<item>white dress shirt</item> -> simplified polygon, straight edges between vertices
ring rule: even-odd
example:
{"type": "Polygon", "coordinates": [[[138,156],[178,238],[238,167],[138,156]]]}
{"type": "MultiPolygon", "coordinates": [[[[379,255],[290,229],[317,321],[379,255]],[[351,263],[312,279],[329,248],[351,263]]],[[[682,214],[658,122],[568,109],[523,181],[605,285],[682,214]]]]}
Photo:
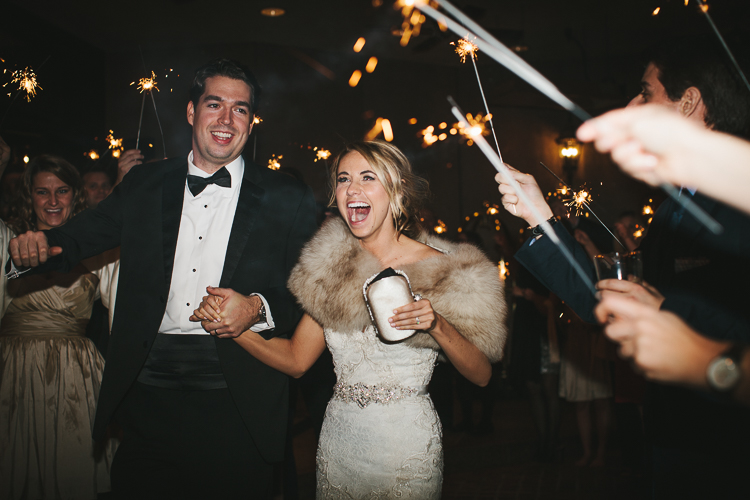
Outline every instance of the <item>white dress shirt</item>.
{"type": "MultiPolygon", "coordinates": [[[[226,252],[237,205],[245,167],[243,157],[239,157],[226,166],[231,176],[231,187],[227,188],[210,183],[199,195],[193,196],[186,183],[172,275],[166,310],[159,331],[168,334],[208,334],[198,322],[192,322],[188,319],[200,303],[203,296],[207,295],[206,286],[218,287],[222,274],[226,252]]],[[[255,324],[251,329],[257,332],[274,328],[270,310],[265,298],[259,295],[266,309],[267,322],[255,324]]],[[[203,177],[211,176],[194,165],[192,150],[188,156],[188,174],[203,177]]]]}

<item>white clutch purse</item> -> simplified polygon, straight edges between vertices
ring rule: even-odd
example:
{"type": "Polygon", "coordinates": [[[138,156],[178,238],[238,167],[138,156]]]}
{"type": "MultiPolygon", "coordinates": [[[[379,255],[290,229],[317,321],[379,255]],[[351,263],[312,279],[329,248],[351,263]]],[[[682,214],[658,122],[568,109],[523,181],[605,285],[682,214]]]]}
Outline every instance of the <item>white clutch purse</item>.
{"type": "Polygon", "coordinates": [[[402,271],[388,268],[369,278],[363,285],[363,293],[369,313],[378,333],[385,341],[394,342],[403,340],[413,335],[417,330],[398,330],[389,324],[388,319],[393,316],[393,310],[397,308],[408,304],[421,298],[417,295],[413,294],[408,276],[402,271]]]}

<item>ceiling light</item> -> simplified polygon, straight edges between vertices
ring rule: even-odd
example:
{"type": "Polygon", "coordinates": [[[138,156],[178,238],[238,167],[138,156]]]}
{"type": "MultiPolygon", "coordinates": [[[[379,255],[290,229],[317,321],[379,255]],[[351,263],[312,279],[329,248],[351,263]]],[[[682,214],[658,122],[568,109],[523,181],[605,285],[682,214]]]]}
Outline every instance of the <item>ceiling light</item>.
{"type": "Polygon", "coordinates": [[[281,16],[285,14],[285,10],[281,8],[273,7],[268,7],[270,8],[265,8],[261,10],[261,14],[268,17],[277,17],[281,16]]]}

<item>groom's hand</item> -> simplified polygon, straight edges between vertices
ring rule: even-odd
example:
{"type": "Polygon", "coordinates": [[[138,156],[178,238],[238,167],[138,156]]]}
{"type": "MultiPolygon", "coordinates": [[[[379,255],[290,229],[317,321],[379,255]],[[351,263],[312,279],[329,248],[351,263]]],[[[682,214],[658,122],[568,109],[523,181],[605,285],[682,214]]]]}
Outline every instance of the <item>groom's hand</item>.
{"type": "Polygon", "coordinates": [[[10,240],[8,246],[13,262],[16,267],[35,267],[46,262],[48,258],[62,253],[62,248],[58,247],[49,247],[46,235],[40,231],[29,231],[10,240]]]}
{"type": "Polygon", "coordinates": [[[260,320],[260,311],[262,304],[261,298],[256,295],[246,296],[227,288],[216,288],[208,286],[207,291],[210,295],[204,299],[200,306],[191,317],[191,321],[200,321],[206,331],[221,338],[234,338],[239,336],[260,320]]]}

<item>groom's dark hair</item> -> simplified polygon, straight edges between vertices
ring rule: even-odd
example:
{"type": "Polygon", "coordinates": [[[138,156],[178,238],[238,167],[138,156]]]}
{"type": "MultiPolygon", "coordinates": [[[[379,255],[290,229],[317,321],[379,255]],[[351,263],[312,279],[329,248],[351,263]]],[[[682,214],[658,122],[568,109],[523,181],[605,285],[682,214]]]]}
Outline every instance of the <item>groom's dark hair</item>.
{"type": "Polygon", "coordinates": [[[250,87],[251,93],[251,111],[254,115],[258,109],[260,98],[261,88],[253,73],[246,67],[234,61],[227,59],[217,59],[206,64],[197,69],[195,75],[192,86],[189,91],[190,99],[194,106],[197,106],[200,98],[205,91],[205,83],[208,78],[218,76],[222,76],[245,82],[250,87]]]}

